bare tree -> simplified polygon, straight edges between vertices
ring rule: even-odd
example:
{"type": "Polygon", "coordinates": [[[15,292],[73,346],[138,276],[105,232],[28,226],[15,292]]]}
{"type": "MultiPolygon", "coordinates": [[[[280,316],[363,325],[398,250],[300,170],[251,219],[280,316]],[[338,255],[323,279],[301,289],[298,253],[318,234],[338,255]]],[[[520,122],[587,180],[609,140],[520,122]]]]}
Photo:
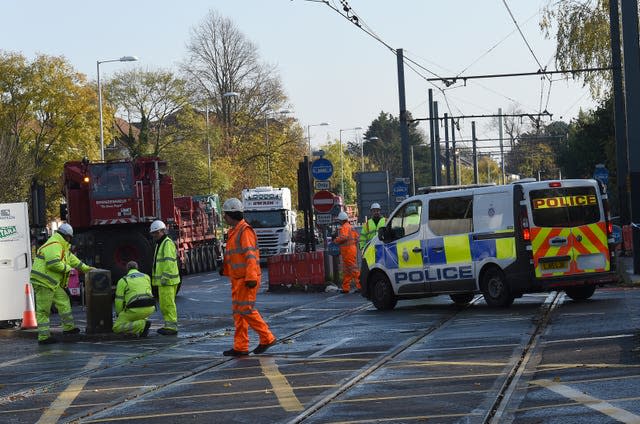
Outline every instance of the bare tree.
{"type": "Polygon", "coordinates": [[[262,63],[259,58],[257,46],[249,40],[245,36],[230,19],[223,17],[212,9],[200,24],[191,29],[191,37],[187,44],[187,56],[182,68],[198,96],[197,100],[206,104],[216,115],[219,121],[228,125],[231,121],[232,105],[242,110],[250,119],[259,120],[268,110],[280,107],[286,99],[279,76],[274,66],[262,63]],[[232,99],[224,94],[233,92],[240,94],[237,99],[232,99]]]}

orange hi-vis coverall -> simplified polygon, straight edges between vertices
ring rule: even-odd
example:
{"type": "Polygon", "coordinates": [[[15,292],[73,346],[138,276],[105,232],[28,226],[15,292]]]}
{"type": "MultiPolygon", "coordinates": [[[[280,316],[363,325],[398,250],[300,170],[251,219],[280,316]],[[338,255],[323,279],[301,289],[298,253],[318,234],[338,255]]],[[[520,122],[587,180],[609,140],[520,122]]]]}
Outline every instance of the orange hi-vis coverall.
{"type": "Polygon", "coordinates": [[[357,289],[361,289],[360,280],[360,271],[357,262],[357,255],[359,236],[358,234],[346,220],[340,227],[339,230],[338,237],[333,241],[340,246],[340,251],[343,261],[343,276],[342,291],[349,291],[351,281],[355,281],[355,285],[357,289]]]}
{"type": "Polygon", "coordinates": [[[246,352],[249,347],[248,326],[259,334],[259,343],[265,345],[275,341],[275,337],[255,307],[256,295],[260,285],[261,273],[259,262],[259,251],[257,247],[257,238],[254,231],[243,218],[236,226],[229,230],[224,261],[224,274],[230,277],[232,290],[232,307],[235,326],[234,350],[246,352]],[[256,286],[250,287],[253,282],[256,286]]]}

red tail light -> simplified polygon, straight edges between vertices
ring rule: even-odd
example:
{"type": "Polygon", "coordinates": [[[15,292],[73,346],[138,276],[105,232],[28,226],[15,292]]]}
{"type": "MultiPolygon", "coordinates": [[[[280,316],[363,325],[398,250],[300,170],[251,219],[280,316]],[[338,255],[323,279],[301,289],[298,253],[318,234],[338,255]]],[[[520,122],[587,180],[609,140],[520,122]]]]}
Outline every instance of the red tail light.
{"type": "Polygon", "coordinates": [[[549,187],[555,188],[562,187],[561,182],[554,181],[549,183],[549,187]]]}
{"type": "Polygon", "coordinates": [[[604,198],[606,199],[603,199],[603,207],[605,215],[605,220],[607,224],[607,233],[608,235],[612,235],[613,231],[613,224],[611,220],[610,213],[610,211],[608,199],[604,198]]]}
{"type": "Polygon", "coordinates": [[[530,231],[528,228],[523,228],[523,239],[526,241],[530,241],[531,238],[530,231]]]}
{"type": "Polygon", "coordinates": [[[607,229],[607,231],[608,235],[612,235],[613,231],[613,224],[612,222],[608,222],[607,229]]]}
{"type": "Polygon", "coordinates": [[[526,241],[530,241],[531,237],[529,226],[529,223],[527,214],[527,210],[526,206],[522,205],[520,208],[520,213],[519,215],[520,223],[522,231],[523,239],[526,241]]]}

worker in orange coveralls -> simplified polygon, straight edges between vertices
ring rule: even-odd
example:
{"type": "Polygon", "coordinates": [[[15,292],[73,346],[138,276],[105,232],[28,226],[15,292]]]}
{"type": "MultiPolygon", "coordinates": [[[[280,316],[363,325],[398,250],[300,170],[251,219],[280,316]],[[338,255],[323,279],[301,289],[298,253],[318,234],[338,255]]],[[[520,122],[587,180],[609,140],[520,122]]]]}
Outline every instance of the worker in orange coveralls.
{"type": "Polygon", "coordinates": [[[348,221],[348,215],[343,211],[338,214],[337,218],[341,223],[338,231],[338,235],[333,241],[340,246],[340,254],[343,260],[343,274],[342,293],[349,293],[350,289],[351,281],[354,281],[357,291],[361,290],[360,279],[360,271],[357,262],[357,255],[359,236],[357,232],[352,227],[348,221]]]}
{"type": "Polygon", "coordinates": [[[257,247],[257,238],[255,232],[243,218],[243,207],[241,201],[235,198],[229,198],[223,205],[224,221],[232,227],[229,231],[224,259],[224,274],[230,278],[232,291],[232,306],[235,329],[234,343],[233,348],[223,352],[223,356],[241,356],[248,355],[249,344],[248,329],[249,325],[259,336],[259,345],[253,350],[253,354],[261,354],[276,343],[276,339],[255,307],[256,296],[261,279],[261,272],[259,262],[259,251],[257,247]]]}

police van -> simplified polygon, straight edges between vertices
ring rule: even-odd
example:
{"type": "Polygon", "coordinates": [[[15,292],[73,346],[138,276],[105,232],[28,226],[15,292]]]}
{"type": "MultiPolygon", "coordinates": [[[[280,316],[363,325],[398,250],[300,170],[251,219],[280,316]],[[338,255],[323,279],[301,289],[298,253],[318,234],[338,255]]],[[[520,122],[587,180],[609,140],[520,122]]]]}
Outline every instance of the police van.
{"type": "Polygon", "coordinates": [[[364,249],[361,270],[362,295],[371,300],[377,309],[393,309],[399,299],[410,299],[446,294],[457,304],[467,304],[479,292],[489,306],[510,306],[515,298],[527,293],[562,290],[573,300],[584,300],[592,296],[597,286],[618,281],[613,266],[613,227],[610,220],[607,195],[596,180],[575,179],[551,181],[521,181],[507,185],[465,188],[412,196],[398,206],[378,234],[364,249]]]}

